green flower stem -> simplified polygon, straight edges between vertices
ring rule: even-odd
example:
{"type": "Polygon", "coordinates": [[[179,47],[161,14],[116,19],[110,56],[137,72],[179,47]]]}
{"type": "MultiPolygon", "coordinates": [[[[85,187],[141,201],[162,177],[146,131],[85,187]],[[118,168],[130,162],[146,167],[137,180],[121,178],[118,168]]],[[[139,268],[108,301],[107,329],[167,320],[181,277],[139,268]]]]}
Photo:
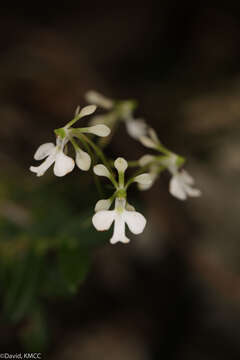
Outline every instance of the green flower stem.
{"type": "Polygon", "coordinates": [[[173,153],[161,144],[158,144],[156,148],[159,152],[161,152],[166,155],[168,156],[172,154],[173,153]]]}
{"type": "Polygon", "coordinates": [[[120,188],[124,188],[124,181],[125,183],[124,176],[124,172],[121,172],[120,170],[119,175],[119,186],[120,188]]]}
{"type": "Polygon", "coordinates": [[[140,167],[139,162],[138,160],[134,161],[128,161],[128,166],[131,167],[140,167]]]}
{"type": "Polygon", "coordinates": [[[95,174],[94,175],[94,180],[98,193],[101,199],[102,198],[104,197],[104,194],[101,183],[98,176],[95,174]]]}
{"type": "Polygon", "coordinates": [[[93,149],[97,155],[102,161],[109,171],[111,176],[110,179],[115,187],[116,188],[118,188],[118,185],[115,179],[110,165],[101,149],[88,137],[82,133],[77,132],[77,130],[73,130],[72,133],[76,135],[79,139],[88,143],[93,149]]]}
{"type": "Polygon", "coordinates": [[[102,161],[105,166],[109,169],[111,169],[107,160],[104,154],[100,148],[88,137],[85,135],[81,133],[78,135],[81,140],[87,142],[93,149],[97,155],[102,161]]]}
{"type": "Polygon", "coordinates": [[[67,130],[69,128],[77,122],[82,116],[79,114],[76,116],[69,122],[67,124],[65,127],[67,130]]]}
{"type": "MultiPolygon", "coordinates": [[[[98,192],[100,197],[104,197],[104,193],[100,182],[98,177],[94,174],[94,181],[98,192]]],[[[73,146],[76,152],[79,148],[79,147],[75,140],[71,137],[69,139],[73,146]]],[[[84,145],[87,149],[93,159],[93,154],[87,143],[82,138],[82,141],[84,145]]]]}

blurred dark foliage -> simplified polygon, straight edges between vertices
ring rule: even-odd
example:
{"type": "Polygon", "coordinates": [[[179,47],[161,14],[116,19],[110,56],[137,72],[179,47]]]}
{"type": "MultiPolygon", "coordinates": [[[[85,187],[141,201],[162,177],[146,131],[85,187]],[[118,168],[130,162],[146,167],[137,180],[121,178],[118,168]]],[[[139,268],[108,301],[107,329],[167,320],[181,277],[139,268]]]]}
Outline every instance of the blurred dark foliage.
{"type": "MultiPolygon", "coordinates": [[[[240,307],[239,227],[240,193],[239,183],[240,165],[239,121],[240,113],[240,46],[240,8],[237,2],[230,1],[226,3],[175,1],[116,3],[111,1],[98,3],[72,3],[57,7],[40,3],[2,8],[0,16],[0,113],[1,119],[0,142],[1,173],[0,180],[0,276],[1,302],[0,351],[42,351],[54,359],[90,359],[119,360],[163,359],[239,359],[240,307]],[[139,105],[136,115],[145,117],[158,132],[162,141],[171,148],[188,159],[188,167],[203,192],[202,198],[182,203],[168,195],[168,176],[163,176],[153,188],[138,199],[148,219],[148,226],[143,236],[134,238],[129,246],[108,244],[109,234],[98,234],[89,226],[94,205],[98,198],[89,175],[78,171],[62,179],[54,178],[51,171],[43,178],[36,178],[29,171],[35,149],[41,144],[54,139],[53,129],[64,125],[71,117],[77,105],[85,105],[84,94],[88,89],[95,89],[110,97],[118,99],[136,98],[139,105]]],[[[121,128],[108,151],[113,157],[121,155],[133,160],[145,153],[143,147],[125,136],[125,129],[121,128]]]]}

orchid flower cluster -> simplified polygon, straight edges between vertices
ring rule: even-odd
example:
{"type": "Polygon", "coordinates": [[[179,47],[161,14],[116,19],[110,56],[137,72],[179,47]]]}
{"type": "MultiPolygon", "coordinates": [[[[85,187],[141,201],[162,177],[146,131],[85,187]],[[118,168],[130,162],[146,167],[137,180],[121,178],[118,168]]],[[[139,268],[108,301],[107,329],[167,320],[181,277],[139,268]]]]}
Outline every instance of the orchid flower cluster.
{"type": "Polygon", "coordinates": [[[92,165],[95,176],[108,178],[114,189],[111,197],[99,200],[95,206],[95,213],[92,219],[93,226],[99,231],[108,230],[114,222],[113,235],[110,240],[111,245],[118,242],[127,243],[131,240],[125,235],[126,223],[132,234],[139,234],[143,232],[147,222],[144,216],[135,209],[128,201],[127,191],[131,184],[136,183],[139,190],[147,190],[153,185],[164,170],[168,170],[171,175],[169,190],[172,196],[184,201],[189,196],[196,197],[201,195],[200,190],[194,188],[194,180],[186,171],[182,169],[185,159],[166,148],[160,141],[156,133],[147,123],[144,119],[134,118],[133,114],[137,104],[131,100],[117,101],[108,98],[94,91],[89,91],[86,95],[86,99],[90,105],[83,108],[78,107],[72,120],[67,123],[64,127],[54,130],[56,137],[56,143],[45,143],[38,148],[34,156],[34,160],[45,160],[38,166],[31,166],[30,170],[40,177],[54,164],[53,171],[55,176],[62,177],[71,172],[76,165],[81,171],[89,171],[92,165]],[[127,161],[119,156],[115,161],[106,157],[103,148],[108,145],[121,122],[125,124],[127,133],[145,147],[149,149],[154,153],[144,155],[136,161],[127,161]],[[94,114],[88,126],[76,128],[73,125],[83,118],[94,114]],[[136,168],[135,173],[126,180],[126,172],[128,168],[136,168]],[[67,154],[70,143],[75,153],[75,160],[67,154]],[[105,111],[105,114],[95,115],[97,106],[105,111]],[[101,139],[95,141],[95,136],[101,139]],[[101,163],[96,164],[100,159],[101,163]]]}

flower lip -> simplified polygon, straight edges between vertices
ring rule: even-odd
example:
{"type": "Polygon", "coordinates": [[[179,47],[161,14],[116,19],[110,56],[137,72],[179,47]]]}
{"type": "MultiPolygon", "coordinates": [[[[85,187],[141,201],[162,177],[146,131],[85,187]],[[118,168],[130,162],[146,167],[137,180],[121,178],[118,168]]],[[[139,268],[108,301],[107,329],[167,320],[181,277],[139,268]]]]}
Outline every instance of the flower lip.
{"type": "Polygon", "coordinates": [[[116,198],[115,203],[115,210],[101,210],[94,215],[92,221],[95,228],[100,231],[104,231],[109,229],[114,221],[114,228],[113,235],[110,240],[110,243],[114,244],[118,242],[127,243],[130,241],[125,234],[125,223],[131,232],[135,234],[140,234],[144,229],[146,225],[146,221],[145,217],[141,214],[135,211],[131,205],[129,210],[126,209],[127,205],[126,200],[122,199],[116,198]]]}

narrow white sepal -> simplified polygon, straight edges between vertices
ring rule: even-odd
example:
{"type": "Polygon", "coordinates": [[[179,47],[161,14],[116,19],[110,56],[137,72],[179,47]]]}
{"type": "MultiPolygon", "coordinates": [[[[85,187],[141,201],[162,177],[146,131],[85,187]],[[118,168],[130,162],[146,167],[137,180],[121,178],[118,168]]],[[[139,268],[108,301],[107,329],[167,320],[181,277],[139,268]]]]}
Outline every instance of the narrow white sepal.
{"type": "Polygon", "coordinates": [[[128,166],[128,164],[126,160],[124,158],[120,157],[116,159],[114,163],[115,168],[119,171],[117,172],[123,172],[123,174],[126,170],[128,166]]]}
{"type": "Polygon", "coordinates": [[[102,199],[98,201],[95,206],[95,212],[101,211],[104,210],[108,210],[110,207],[112,203],[113,202],[109,199],[102,199]]]}
{"type": "Polygon", "coordinates": [[[108,178],[110,178],[110,176],[111,176],[109,171],[106,166],[105,166],[102,164],[97,164],[99,165],[95,165],[93,169],[94,173],[98,176],[104,176],[108,178]]]}
{"type": "Polygon", "coordinates": [[[138,161],[140,166],[142,167],[147,165],[154,161],[155,160],[155,156],[147,154],[143,156],[138,160],[140,161],[138,161]]]}
{"type": "Polygon", "coordinates": [[[95,106],[97,105],[89,105],[85,107],[81,110],[79,115],[82,117],[89,115],[90,115],[95,112],[97,107],[95,106]]]}
{"type": "Polygon", "coordinates": [[[103,124],[97,124],[99,125],[92,126],[88,128],[88,132],[101,137],[105,137],[109,135],[111,131],[109,127],[103,124]]]}
{"type": "Polygon", "coordinates": [[[86,152],[80,149],[79,148],[76,152],[76,164],[80,169],[84,171],[88,171],[91,165],[91,159],[90,155],[86,152]]]}
{"type": "Polygon", "coordinates": [[[152,183],[152,178],[150,174],[146,173],[139,175],[134,178],[134,182],[136,182],[143,185],[151,185],[152,183]]]}
{"type": "Polygon", "coordinates": [[[160,141],[156,132],[153,128],[150,128],[149,131],[150,138],[152,139],[155,144],[159,144],[160,142],[160,141]]]}
{"type": "Polygon", "coordinates": [[[139,138],[140,141],[145,147],[155,149],[157,146],[155,142],[150,138],[146,136],[143,136],[139,138]]]}

